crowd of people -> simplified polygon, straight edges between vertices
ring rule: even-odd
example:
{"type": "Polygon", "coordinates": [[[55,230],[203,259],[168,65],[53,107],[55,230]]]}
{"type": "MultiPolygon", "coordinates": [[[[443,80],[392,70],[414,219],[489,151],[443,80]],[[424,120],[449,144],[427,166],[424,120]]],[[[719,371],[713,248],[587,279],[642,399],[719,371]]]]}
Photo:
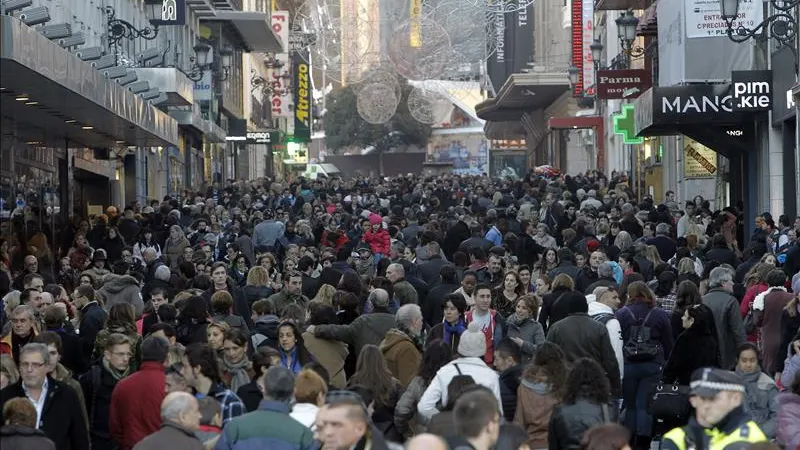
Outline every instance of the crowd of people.
{"type": "Polygon", "coordinates": [[[745,237],[741,207],[716,208],[701,196],[682,204],[668,191],[663,200],[636,196],[623,173],[576,175],[529,175],[517,181],[471,176],[301,179],[290,184],[261,179],[237,182],[122,208],[110,207],[100,216],[75,219],[57,230],[39,226],[28,213],[12,214],[11,235],[0,238],[0,390],[2,448],[77,450],[219,449],[386,450],[405,444],[407,449],[537,450],[541,449],[648,450],[657,441],[663,449],[800,448],[800,298],[800,218],[757,216],[753,233],[745,237]]]}

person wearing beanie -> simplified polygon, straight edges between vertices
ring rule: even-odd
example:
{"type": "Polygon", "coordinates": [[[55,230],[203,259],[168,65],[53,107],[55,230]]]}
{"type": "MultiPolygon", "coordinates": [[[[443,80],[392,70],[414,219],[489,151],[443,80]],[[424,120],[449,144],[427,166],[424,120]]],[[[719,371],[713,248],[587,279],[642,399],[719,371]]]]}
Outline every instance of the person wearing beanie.
{"type": "Polygon", "coordinates": [[[593,359],[604,368],[612,388],[612,393],[620,393],[621,384],[620,369],[606,326],[590,317],[588,313],[588,304],[585,296],[578,292],[570,292],[559,301],[566,304],[568,316],[552,324],[549,329],[546,340],[559,345],[564,352],[569,363],[585,357],[593,359]]]}
{"type": "Polygon", "coordinates": [[[486,352],[486,339],[479,322],[473,321],[462,334],[458,346],[458,357],[439,369],[420,399],[417,406],[418,413],[426,419],[430,419],[437,412],[436,403],[444,405],[448,404],[447,394],[449,385],[453,378],[459,375],[467,375],[472,377],[476,384],[484,386],[490,390],[498,400],[498,404],[502,405],[499,380],[499,375],[484,362],[483,357],[486,352]]]}

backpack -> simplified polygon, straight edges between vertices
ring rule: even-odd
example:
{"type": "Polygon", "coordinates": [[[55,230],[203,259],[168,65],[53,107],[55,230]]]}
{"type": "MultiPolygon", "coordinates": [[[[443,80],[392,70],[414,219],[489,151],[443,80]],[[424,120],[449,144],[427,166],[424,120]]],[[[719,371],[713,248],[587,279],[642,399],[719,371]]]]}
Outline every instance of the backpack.
{"type": "Polygon", "coordinates": [[[605,326],[609,321],[615,318],[615,315],[610,313],[601,313],[590,317],[595,321],[605,326]]]}
{"type": "MultiPolygon", "coordinates": [[[[631,326],[628,338],[623,346],[623,355],[626,361],[635,363],[653,361],[658,354],[659,348],[658,343],[653,342],[651,338],[651,328],[645,324],[655,308],[652,308],[640,324],[631,326]]],[[[628,308],[629,314],[633,317],[635,322],[638,322],[632,311],[628,308]]]]}

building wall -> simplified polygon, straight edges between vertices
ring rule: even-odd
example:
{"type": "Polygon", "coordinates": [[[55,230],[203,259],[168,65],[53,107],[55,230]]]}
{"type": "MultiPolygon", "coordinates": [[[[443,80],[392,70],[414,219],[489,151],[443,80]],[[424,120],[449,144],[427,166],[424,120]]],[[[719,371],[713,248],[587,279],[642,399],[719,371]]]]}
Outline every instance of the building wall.
{"type": "MultiPolygon", "coordinates": [[[[326,157],[325,163],[334,164],[341,172],[344,177],[350,177],[359,174],[374,177],[380,174],[379,166],[380,166],[379,154],[371,154],[367,155],[330,155],[326,157]]],[[[426,154],[422,152],[418,153],[387,153],[383,155],[384,176],[398,176],[402,174],[414,173],[418,173],[424,162],[426,154]]]]}
{"type": "Polygon", "coordinates": [[[566,27],[562,19],[564,14],[564,0],[539,0],[533,5],[534,34],[533,38],[534,46],[533,63],[538,66],[546,66],[551,71],[566,70],[569,65],[569,60],[571,49],[571,42],[569,32],[569,21],[566,27]]]}

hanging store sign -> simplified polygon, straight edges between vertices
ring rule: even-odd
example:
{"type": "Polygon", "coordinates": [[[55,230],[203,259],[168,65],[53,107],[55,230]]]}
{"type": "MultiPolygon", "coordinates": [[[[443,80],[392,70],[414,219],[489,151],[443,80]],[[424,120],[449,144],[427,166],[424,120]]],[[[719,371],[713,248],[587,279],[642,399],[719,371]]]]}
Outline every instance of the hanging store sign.
{"type": "Polygon", "coordinates": [[[760,71],[733,71],[731,76],[733,96],[732,101],[732,106],[735,111],[742,111],[753,112],[770,110],[772,106],[772,84],[773,82],[772,71],[768,70],[762,70],[760,71]]]}
{"type": "Polygon", "coordinates": [[[161,5],[161,13],[153,20],[150,23],[155,26],[185,25],[186,21],[186,0],[149,0],[145,1],[146,5],[161,5]]]}
{"type": "Polygon", "coordinates": [[[277,131],[256,131],[252,132],[246,132],[246,139],[248,143],[261,144],[269,144],[277,141],[277,131]]]}
{"type": "Polygon", "coordinates": [[[716,174],[717,170],[716,164],[717,156],[715,151],[687,137],[684,137],[684,178],[711,178],[716,174]]]}
{"type": "MultiPolygon", "coordinates": [[[[721,14],[721,2],[717,0],[685,0],[686,36],[690,38],[719,37],[727,36],[727,25],[721,14]]],[[[764,18],[763,2],[759,0],[744,0],[739,2],[738,16],[733,25],[734,29],[742,26],[749,29],[755,28],[764,18]]]]}
{"type": "Polygon", "coordinates": [[[652,78],[649,70],[641,69],[633,70],[597,70],[597,87],[596,92],[597,98],[604,99],[621,99],[625,98],[630,99],[636,98],[643,92],[650,88],[652,84],[652,78]]]}
{"type": "Polygon", "coordinates": [[[292,98],[291,91],[288,87],[289,74],[288,73],[290,60],[289,55],[289,40],[290,36],[289,21],[289,15],[288,11],[273,11],[271,17],[272,29],[281,42],[282,52],[275,55],[275,59],[278,63],[273,67],[268,69],[268,78],[272,91],[270,99],[273,118],[281,117],[286,118],[291,118],[293,114],[291,108],[292,98]]]}
{"type": "Polygon", "coordinates": [[[490,18],[493,22],[493,35],[489,38],[494,39],[496,50],[487,60],[487,70],[494,92],[497,93],[512,74],[521,72],[525,69],[533,54],[533,3],[512,12],[505,12],[502,7],[492,9],[490,18]]]}
{"type": "Polygon", "coordinates": [[[301,57],[299,53],[295,53],[293,57],[294,85],[294,131],[293,135],[296,142],[310,142],[311,131],[313,92],[313,88],[311,80],[310,65],[301,57]]]}

